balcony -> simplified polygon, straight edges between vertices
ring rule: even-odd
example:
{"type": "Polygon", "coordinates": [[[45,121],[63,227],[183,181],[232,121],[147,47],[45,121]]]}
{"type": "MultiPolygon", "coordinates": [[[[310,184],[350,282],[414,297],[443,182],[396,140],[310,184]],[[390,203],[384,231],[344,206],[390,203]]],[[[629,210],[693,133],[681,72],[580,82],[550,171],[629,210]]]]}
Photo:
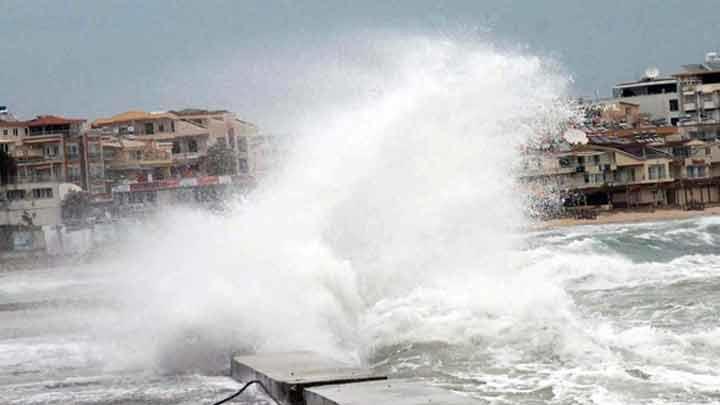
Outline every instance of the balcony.
{"type": "Polygon", "coordinates": [[[18,176],[10,178],[9,184],[21,184],[34,183],[57,182],[63,182],[66,180],[61,176],[57,175],[43,174],[34,174],[36,175],[24,176],[18,176]]]}
{"type": "Polygon", "coordinates": [[[694,111],[697,109],[695,103],[685,103],[684,106],[684,110],[687,111],[694,111]]]}
{"type": "Polygon", "coordinates": [[[16,159],[33,159],[44,158],[44,151],[41,149],[29,149],[19,150],[17,148],[14,154],[16,159]]]}
{"type": "Polygon", "coordinates": [[[175,160],[196,160],[204,156],[205,156],[205,154],[200,152],[187,152],[183,153],[173,153],[172,155],[172,159],[175,160]]]}
{"type": "Polygon", "coordinates": [[[713,101],[705,101],[703,104],[703,108],[706,110],[716,109],[717,107],[717,103],[713,101]]]}

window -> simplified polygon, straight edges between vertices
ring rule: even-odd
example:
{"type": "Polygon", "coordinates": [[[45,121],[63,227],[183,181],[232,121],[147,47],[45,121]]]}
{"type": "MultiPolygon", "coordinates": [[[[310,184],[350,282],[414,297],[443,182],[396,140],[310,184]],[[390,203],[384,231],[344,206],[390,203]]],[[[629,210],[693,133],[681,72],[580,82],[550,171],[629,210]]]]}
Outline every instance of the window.
{"type": "Polygon", "coordinates": [[[25,190],[8,190],[6,196],[7,194],[7,199],[11,201],[21,200],[25,199],[25,190]]]}
{"type": "Polygon", "coordinates": [[[248,164],[247,159],[239,159],[238,164],[239,162],[239,172],[242,173],[247,173],[248,171],[248,164]]]}
{"type": "Polygon", "coordinates": [[[710,156],[711,154],[711,149],[710,147],[706,147],[705,150],[705,154],[706,156],[710,156]]]}
{"type": "Polygon", "coordinates": [[[584,156],[580,156],[576,159],[578,160],[578,165],[584,165],[585,163],[585,158],[584,156]]]}
{"type": "Polygon", "coordinates": [[[673,150],[673,156],[676,157],[686,158],[690,156],[690,151],[688,147],[674,147],[673,150]]]}
{"type": "Polygon", "coordinates": [[[241,152],[247,152],[248,150],[248,138],[243,136],[239,136],[241,137],[238,137],[238,150],[241,152]]]}
{"type": "Polygon", "coordinates": [[[79,157],[79,146],[80,145],[72,143],[74,144],[68,144],[68,157],[72,159],[75,159],[79,157]]]}
{"type": "Polygon", "coordinates": [[[705,177],[705,166],[687,166],[686,171],[687,169],[687,177],[690,178],[696,178],[705,177]]]}
{"type": "Polygon", "coordinates": [[[192,153],[194,153],[198,151],[198,145],[196,140],[194,139],[190,139],[188,142],[188,151],[192,153]]]}
{"type": "Polygon", "coordinates": [[[600,156],[598,155],[594,155],[593,157],[593,161],[595,165],[599,165],[600,163],[600,156]]]}
{"type": "Polygon", "coordinates": [[[55,158],[59,153],[59,146],[56,144],[47,144],[49,145],[44,145],[44,154],[46,158],[55,158]]]}
{"type": "Polygon", "coordinates": [[[175,154],[179,154],[181,151],[180,144],[178,141],[174,141],[172,144],[172,153],[175,154]]]}
{"type": "Polygon", "coordinates": [[[89,146],[89,154],[92,156],[96,156],[100,154],[100,145],[97,143],[92,142],[94,143],[89,143],[88,148],[89,146]]]}
{"type": "Polygon", "coordinates": [[[170,130],[171,132],[175,132],[175,126],[174,121],[170,121],[170,130]]]}
{"type": "Polygon", "coordinates": [[[679,103],[677,99],[673,99],[669,100],[669,110],[672,111],[678,111],[679,109],[679,103]]]}
{"type": "Polygon", "coordinates": [[[605,179],[603,174],[602,173],[596,174],[587,174],[587,172],[584,176],[585,183],[594,184],[601,184],[605,182],[605,179]]]}
{"type": "Polygon", "coordinates": [[[162,133],[163,132],[165,132],[165,128],[163,123],[160,123],[158,127],[158,131],[162,133]]]}
{"type": "Polygon", "coordinates": [[[9,145],[7,144],[0,144],[0,151],[7,153],[9,153],[9,145]]]}
{"type": "Polygon", "coordinates": [[[3,130],[3,135],[6,136],[8,135],[8,130],[6,129],[3,130]]]}
{"type": "Polygon", "coordinates": [[[221,138],[217,138],[217,141],[220,146],[224,148],[227,147],[227,142],[225,137],[219,137],[221,138]]]}
{"type": "Polygon", "coordinates": [[[650,165],[648,168],[649,179],[651,180],[664,179],[666,176],[666,172],[665,165],[661,164],[657,164],[653,165],[650,165]]]}
{"type": "Polygon", "coordinates": [[[145,134],[152,135],[150,134],[154,134],[154,124],[152,123],[145,123],[145,134]]]}
{"type": "Polygon", "coordinates": [[[37,188],[39,189],[34,189],[32,190],[33,198],[36,199],[48,199],[53,197],[53,193],[51,188],[37,188]]]}
{"type": "Polygon", "coordinates": [[[90,168],[90,175],[95,178],[102,178],[103,174],[103,167],[100,165],[91,165],[90,168]]]}
{"type": "Polygon", "coordinates": [[[619,170],[615,172],[615,181],[622,184],[630,183],[635,182],[635,170],[631,168],[625,168],[619,170]]]}
{"type": "Polygon", "coordinates": [[[137,150],[139,151],[131,151],[130,154],[131,160],[142,160],[143,155],[142,152],[142,151],[137,150]]]}
{"type": "Polygon", "coordinates": [[[18,129],[16,128],[13,129],[13,134],[14,136],[18,136],[18,129]]]}
{"type": "Polygon", "coordinates": [[[79,166],[68,166],[68,177],[70,177],[72,179],[79,179],[81,175],[79,166]]]}

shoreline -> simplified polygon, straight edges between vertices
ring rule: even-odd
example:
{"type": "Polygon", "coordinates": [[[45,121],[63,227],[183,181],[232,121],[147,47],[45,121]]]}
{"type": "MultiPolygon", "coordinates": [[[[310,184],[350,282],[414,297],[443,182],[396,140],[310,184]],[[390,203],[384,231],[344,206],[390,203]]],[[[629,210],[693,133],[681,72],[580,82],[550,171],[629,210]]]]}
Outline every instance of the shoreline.
{"type": "Polygon", "coordinates": [[[720,215],[720,206],[707,207],[701,211],[688,211],[677,208],[659,208],[651,211],[618,210],[603,212],[599,212],[596,219],[584,219],[566,218],[541,221],[530,227],[533,230],[539,231],[570,227],[574,226],[635,223],[678,220],[690,219],[694,218],[720,215]]]}

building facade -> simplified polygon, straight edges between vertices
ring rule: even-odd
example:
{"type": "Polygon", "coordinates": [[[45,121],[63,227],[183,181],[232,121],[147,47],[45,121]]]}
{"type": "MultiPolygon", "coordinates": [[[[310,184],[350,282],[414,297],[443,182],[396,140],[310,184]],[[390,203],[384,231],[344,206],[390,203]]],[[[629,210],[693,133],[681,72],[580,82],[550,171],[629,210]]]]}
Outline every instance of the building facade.
{"type": "Polygon", "coordinates": [[[672,77],[657,78],[654,72],[648,72],[642,79],[635,81],[620,83],[616,85],[612,89],[614,100],[638,105],[640,113],[645,114],[648,120],[655,125],[677,125],[682,114],[680,109],[679,102],[678,82],[676,78],[672,77]]]}

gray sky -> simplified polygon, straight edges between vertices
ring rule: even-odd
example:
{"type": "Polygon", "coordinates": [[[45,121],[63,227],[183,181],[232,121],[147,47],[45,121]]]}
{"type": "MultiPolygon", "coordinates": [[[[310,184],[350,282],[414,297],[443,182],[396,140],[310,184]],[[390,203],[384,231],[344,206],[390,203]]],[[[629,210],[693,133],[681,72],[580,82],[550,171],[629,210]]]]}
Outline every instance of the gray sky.
{"type": "Polygon", "coordinates": [[[188,106],[227,107],[271,130],[273,116],[282,113],[283,103],[303,73],[303,64],[319,51],[340,54],[355,37],[393,31],[443,36],[476,35],[506,48],[521,49],[558,60],[575,79],[574,92],[579,95],[608,94],[613,83],[638,78],[645,68],[656,65],[665,74],[677,71],[682,64],[701,61],[706,51],[720,49],[720,3],[714,0],[613,0],[591,1],[569,0],[446,1],[406,0],[322,1],[220,0],[190,1],[0,0],[0,105],[6,104],[24,118],[45,112],[90,118],[109,115],[131,109],[158,110],[188,106]]]}

